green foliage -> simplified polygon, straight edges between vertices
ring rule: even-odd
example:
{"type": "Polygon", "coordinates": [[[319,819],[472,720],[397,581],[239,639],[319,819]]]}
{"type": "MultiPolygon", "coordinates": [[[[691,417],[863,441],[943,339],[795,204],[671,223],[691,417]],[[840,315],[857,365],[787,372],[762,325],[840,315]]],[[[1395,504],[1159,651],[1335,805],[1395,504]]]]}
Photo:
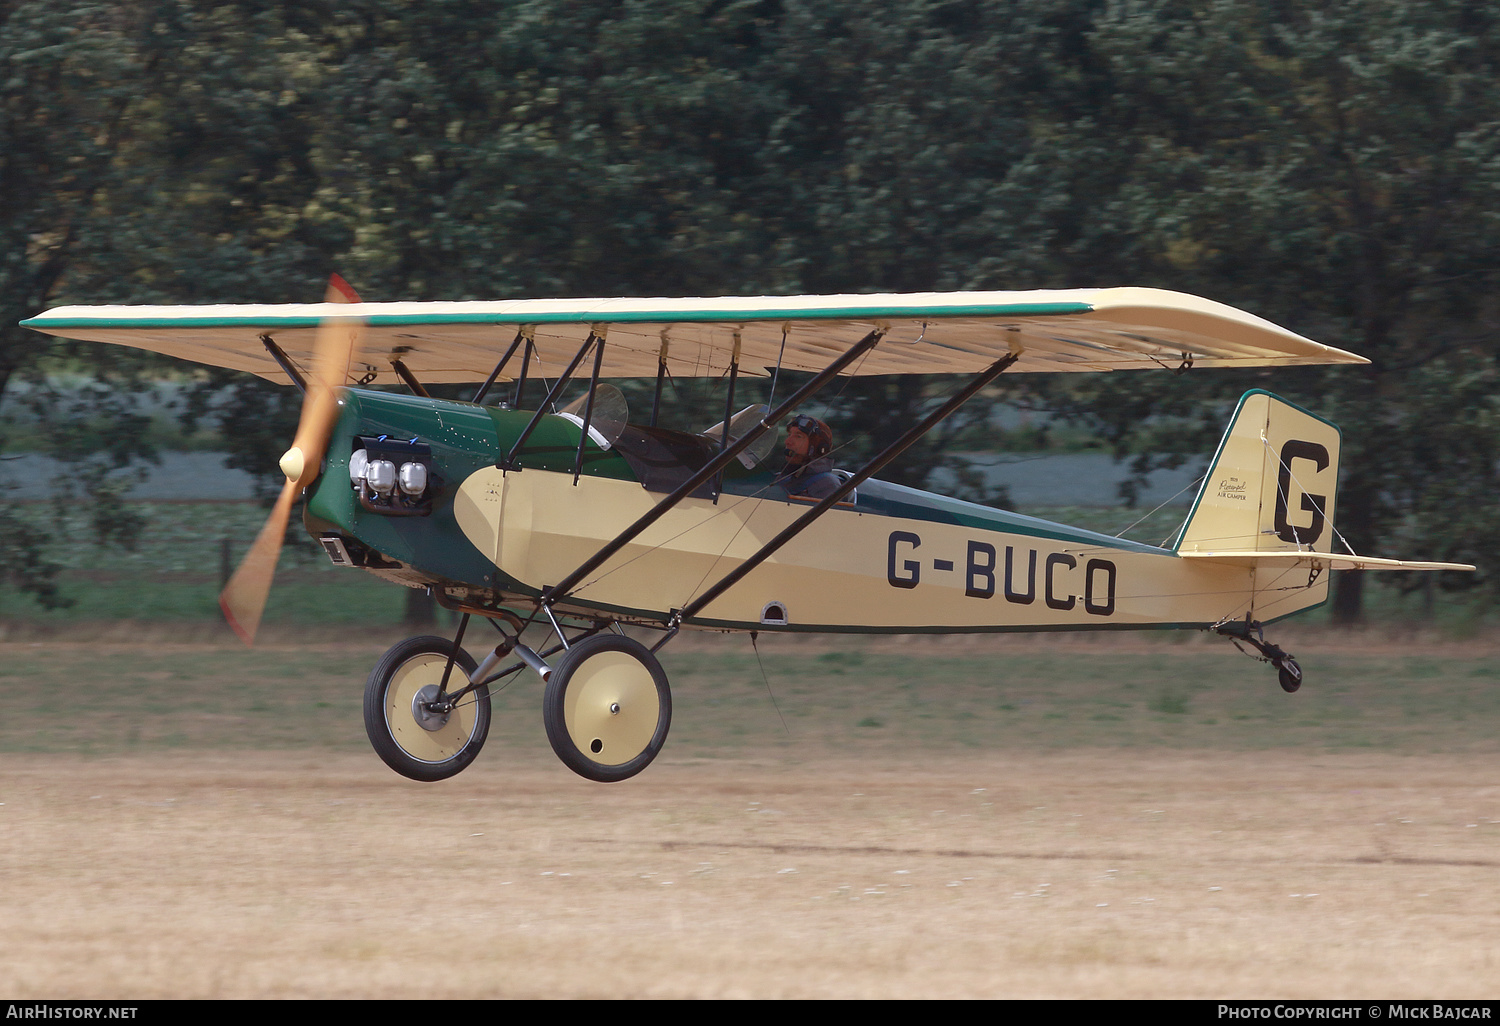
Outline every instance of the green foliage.
{"type": "Polygon", "coordinates": [[[184,428],[191,432],[206,423],[212,426],[221,441],[226,466],[254,475],[256,496],[266,505],[272,504],[286,479],[279,473],[278,462],[296,431],[302,400],[301,392],[242,374],[215,370],[201,378],[200,386],[187,395],[181,415],[184,428]]]}
{"type": "MultiPolygon", "coordinates": [[[[17,406],[49,428],[40,449],[69,466],[55,484],[62,504],[93,503],[96,536],[129,543],[142,526],[119,503],[120,479],[110,475],[152,455],[139,400],[143,376],[162,374],[164,361],[127,350],[43,340],[16,322],[59,303],[244,300],[305,290],[347,238],[329,232],[316,203],[318,176],[311,173],[310,94],[299,94],[319,44],[295,25],[299,9],[248,3],[166,3],[7,3],[0,6],[0,415],[17,406]]],[[[46,565],[24,557],[26,545],[4,571],[28,594],[53,595],[46,565]]],[[[30,543],[43,544],[46,534],[33,526],[30,543]]]]}
{"type": "Polygon", "coordinates": [[[16,517],[10,509],[0,505],[0,582],[31,598],[45,610],[64,609],[73,603],[60,593],[56,579],[61,566],[47,556],[45,550],[49,539],[46,533],[16,517]]]}
{"type": "MultiPolygon", "coordinates": [[[[1344,432],[1339,528],[1357,550],[1368,552],[1403,537],[1444,558],[1483,563],[1500,522],[1493,500],[1495,432],[1483,386],[1495,358],[1493,284],[1500,257],[1494,222],[1500,167],[1500,23],[1491,9],[1467,3],[1345,0],[1315,7],[1220,0],[1209,5],[1119,4],[1100,14],[1090,43],[1112,88],[1094,120],[1058,127],[1062,153],[1092,152],[1107,161],[1109,186],[1095,208],[1102,218],[1083,240],[1099,254],[1124,250],[1139,258],[1138,282],[1186,289],[1243,306],[1318,339],[1370,357],[1371,367],[1281,374],[1273,381],[1248,374],[1085,382],[1058,390],[1058,408],[1094,421],[1118,452],[1153,448],[1171,465],[1208,451],[1232,395],[1252,383],[1288,395],[1340,424],[1344,432]],[[1107,151],[1092,148],[1100,135],[1110,140],[1107,151]]],[[[1347,619],[1357,615],[1361,575],[1343,574],[1335,606],[1347,619]]]]}
{"type": "MultiPolygon", "coordinates": [[[[1211,453],[1234,396],[1249,386],[1272,387],[1345,428],[1340,528],[1357,549],[1480,562],[1496,547],[1493,291],[1500,142],[1500,23],[1490,8],[1461,0],[1331,0],[1330,4],[1066,0],[925,0],[885,7],[840,0],[643,0],[603,5],[547,0],[270,4],[245,0],[59,3],[0,2],[0,416],[25,381],[30,402],[57,428],[48,450],[78,455],[77,480],[107,490],[110,472],[151,455],[131,377],[161,372],[152,357],[38,340],[15,323],[58,303],[314,300],[334,268],[372,299],[468,299],[552,295],[784,293],[1141,284],[1183,289],[1233,303],[1376,361],[1365,369],[1002,380],[987,396],[1054,412],[1090,428],[1141,472],[1211,453]],[[94,383],[68,397],[54,387],[60,371],[83,369],[94,383]]],[[[236,466],[264,473],[268,492],[298,404],[289,392],[208,374],[184,417],[218,426],[236,466]]],[[[848,459],[875,451],[937,401],[944,382],[858,379],[813,411],[833,422],[848,459]]],[[[985,438],[983,401],[911,451],[884,476],[922,485],[953,444],[985,438]]],[[[708,384],[669,390],[673,401],[717,407],[708,384]]],[[[1359,574],[1341,576],[1340,609],[1357,613],[1359,574]]]]}

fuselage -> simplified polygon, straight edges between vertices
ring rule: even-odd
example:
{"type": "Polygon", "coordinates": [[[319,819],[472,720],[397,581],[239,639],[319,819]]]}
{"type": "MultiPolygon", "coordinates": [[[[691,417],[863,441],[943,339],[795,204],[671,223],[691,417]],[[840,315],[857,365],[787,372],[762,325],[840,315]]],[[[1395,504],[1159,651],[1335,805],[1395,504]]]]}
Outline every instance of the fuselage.
{"type": "MultiPolygon", "coordinates": [[[[1254,571],[1240,566],[1179,558],[1172,550],[1136,543],[871,479],[859,486],[853,502],[835,506],[686,623],[703,628],[882,633],[1197,628],[1248,615],[1265,623],[1322,601],[1327,584],[1257,590],[1254,571]]],[[[544,589],[562,579],[644,514],[711,455],[716,439],[633,427],[607,448],[589,439],[575,480],[581,426],[562,416],[544,416],[517,456],[518,469],[499,469],[533,413],[387,393],[348,390],[322,475],[310,490],[305,523],[315,536],[341,538],[357,565],[411,586],[434,585],[461,601],[529,608],[544,589]],[[395,515],[361,504],[349,479],[349,463],[361,440],[381,437],[423,447],[431,474],[423,510],[418,515],[395,515]]],[[[663,624],[806,511],[812,503],[787,496],[770,468],[731,464],[719,482],[685,499],[584,580],[557,609],[579,615],[663,624]]]]}

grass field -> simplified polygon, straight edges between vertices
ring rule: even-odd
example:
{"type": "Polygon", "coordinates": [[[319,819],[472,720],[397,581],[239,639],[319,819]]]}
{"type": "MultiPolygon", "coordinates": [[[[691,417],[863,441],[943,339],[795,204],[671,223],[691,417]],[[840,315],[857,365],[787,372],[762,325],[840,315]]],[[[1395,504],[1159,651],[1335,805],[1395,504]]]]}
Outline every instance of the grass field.
{"type": "MultiPolygon", "coordinates": [[[[677,706],[670,752],[709,759],[775,752],[780,760],[862,753],[1152,747],[1229,750],[1285,748],[1334,752],[1365,750],[1410,754],[1500,752],[1500,651],[1482,643],[1382,642],[1372,633],[1354,644],[1336,635],[1283,630],[1275,636],[1301,660],[1309,684],[1294,697],[1280,691],[1270,668],[1237,652],[1229,642],[1198,634],[1053,639],[1029,636],[848,640],[761,637],[758,655],[746,636],[688,635],[663,652],[677,706]]],[[[110,756],[187,749],[365,749],[360,709],[363,681],[385,644],[263,643],[252,650],[230,643],[173,641],[174,630],[157,628],[148,643],[68,637],[5,645],[0,671],[0,751],[110,756]],[[66,697],[67,715],[40,714],[58,694],[66,697]]],[[[529,673],[495,694],[491,745],[539,745],[540,683],[529,673]]]]}
{"type": "Polygon", "coordinates": [[[567,772],[546,747],[534,677],[499,692],[485,754],[456,780],[425,786],[392,775],[367,748],[359,712],[363,677],[398,629],[333,643],[285,629],[253,651],[211,640],[207,629],[131,624],[0,643],[0,854],[5,868],[0,994],[25,997],[612,997],[1493,997],[1500,984],[1500,688],[1500,648],[1487,642],[1282,631],[1276,638],[1301,659],[1309,682],[1296,696],[1281,693],[1269,669],[1207,638],[761,639],[759,656],[742,637],[682,637],[664,652],[677,710],[667,748],[643,775],[618,785],[594,785],[567,772]]]}

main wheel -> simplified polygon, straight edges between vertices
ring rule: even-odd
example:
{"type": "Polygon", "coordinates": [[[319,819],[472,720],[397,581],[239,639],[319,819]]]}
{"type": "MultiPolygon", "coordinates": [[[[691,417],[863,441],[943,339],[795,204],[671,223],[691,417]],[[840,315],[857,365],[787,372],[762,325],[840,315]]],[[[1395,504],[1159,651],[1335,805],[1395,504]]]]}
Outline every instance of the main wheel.
{"type": "Polygon", "coordinates": [[[641,643],[620,635],[597,635],[575,644],[556,665],[548,681],[543,700],[544,722],[550,744],[564,764],[585,778],[602,782],[623,780],[640,772],[653,760],[666,740],[671,718],[671,698],[666,674],[653,654],[641,643]]]}
{"type": "Polygon", "coordinates": [[[1302,684],[1302,671],[1299,664],[1293,659],[1287,658],[1278,665],[1278,680],[1281,687],[1286,693],[1293,693],[1299,690],[1302,684]]]}
{"type": "Polygon", "coordinates": [[[371,672],[365,688],[364,715],[367,734],[376,753],[392,770],[417,781],[437,781],[456,775],[472,762],[484,744],[490,724],[491,710],[488,688],[481,686],[460,699],[451,709],[434,708],[431,704],[438,694],[450,653],[455,654],[446,690],[449,695],[467,686],[467,679],[477,666],[473,658],[446,638],[430,636],[407,638],[387,651],[371,672]]]}

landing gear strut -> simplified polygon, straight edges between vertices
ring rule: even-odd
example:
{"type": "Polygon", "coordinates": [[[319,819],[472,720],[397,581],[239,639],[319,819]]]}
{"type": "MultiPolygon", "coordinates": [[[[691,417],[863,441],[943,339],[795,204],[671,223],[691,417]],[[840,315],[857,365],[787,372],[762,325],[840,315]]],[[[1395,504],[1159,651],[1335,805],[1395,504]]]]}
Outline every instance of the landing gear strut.
{"type": "Polygon", "coordinates": [[[1301,667],[1291,655],[1276,645],[1265,641],[1262,623],[1247,619],[1243,621],[1235,620],[1214,625],[1215,632],[1230,639],[1241,651],[1245,651],[1241,641],[1255,648],[1260,654],[1259,658],[1272,664],[1278,670],[1278,681],[1284,692],[1293,693],[1300,689],[1303,679],[1301,667]]]}

